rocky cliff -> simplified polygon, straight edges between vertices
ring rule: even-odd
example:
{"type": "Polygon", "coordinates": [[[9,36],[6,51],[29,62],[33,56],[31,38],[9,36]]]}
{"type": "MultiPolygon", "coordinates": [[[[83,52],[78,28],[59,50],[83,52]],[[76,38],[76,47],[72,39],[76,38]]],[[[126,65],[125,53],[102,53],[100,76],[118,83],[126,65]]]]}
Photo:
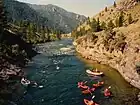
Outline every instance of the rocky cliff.
{"type": "Polygon", "coordinates": [[[131,8],[135,6],[139,1],[140,0],[119,0],[117,1],[119,5],[117,8],[117,9],[122,10],[130,9],[131,8]]]}
{"type": "Polygon", "coordinates": [[[140,77],[139,73],[140,67],[140,36],[139,32],[140,26],[140,22],[136,23],[138,24],[133,24],[126,27],[117,28],[112,31],[104,31],[96,33],[91,33],[81,37],[76,40],[75,40],[74,44],[78,53],[79,53],[84,57],[91,60],[97,61],[102,64],[107,64],[112,67],[118,70],[125,79],[127,81],[132,85],[140,89],[140,77]]]}

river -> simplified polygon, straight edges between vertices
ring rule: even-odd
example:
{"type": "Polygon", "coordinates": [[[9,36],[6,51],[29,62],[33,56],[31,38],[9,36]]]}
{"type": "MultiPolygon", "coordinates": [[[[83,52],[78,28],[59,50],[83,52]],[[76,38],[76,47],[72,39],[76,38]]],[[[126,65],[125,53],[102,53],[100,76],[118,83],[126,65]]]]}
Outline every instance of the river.
{"type": "Polygon", "coordinates": [[[91,95],[82,95],[80,89],[77,88],[77,82],[80,81],[88,81],[89,86],[90,85],[100,80],[101,81],[105,81],[105,85],[101,88],[96,90],[93,94],[96,96],[93,100],[101,105],[140,105],[136,100],[136,97],[138,90],[127,83],[117,71],[107,66],[103,65],[96,64],[91,61],[86,61],[88,60],[83,59],[78,55],[76,53],[72,45],[72,40],[70,39],[64,39],[60,41],[51,42],[37,46],[37,48],[41,54],[39,54],[33,58],[32,62],[29,63],[29,64],[25,70],[27,77],[29,80],[36,81],[40,87],[25,87],[21,85],[22,89],[19,90],[19,88],[15,91],[15,95],[13,92],[12,98],[9,98],[10,101],[8,105],[84,105],[83,98],[91,99],[91,95]],[[90,77],[86,74],[85,70],[88,68],[95,68],[95,67],[99,69],[104,72],[105,76],[103,77],[96,78],[90,77]],[[103,96],[103,92],[104,88],[110,86],[112,86],[111,90],[113,94],[114,97],[108,99],[103,96]],[[59,49],[64,47],[68,47],[72,49],[68,51],[59,51],[61,50],[59,49]],[[18,94],[16,93],[20,93],[20,95],[18,94]]]}

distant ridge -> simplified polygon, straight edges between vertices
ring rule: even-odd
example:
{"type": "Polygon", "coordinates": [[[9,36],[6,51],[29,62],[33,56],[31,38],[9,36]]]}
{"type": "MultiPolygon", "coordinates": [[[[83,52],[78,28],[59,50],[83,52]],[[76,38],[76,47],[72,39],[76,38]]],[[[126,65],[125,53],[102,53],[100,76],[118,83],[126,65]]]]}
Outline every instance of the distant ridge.
{"type": "Polygon", "coordinates": [[[7,13],[8,11],[8,16],[9,20],[13,21],[17,20],[18,21],[22,20],[26,20],[37,23],[38,24],[44,25],[49,27],[52,28],[63,31],[63,32],[68,33],[72,31],[73,29],[77,27],[77,25],[78,25],[86,20],[86,18],[85,16],[70,12],[67,11],[57,6],[51,4],[45,5],[40,5],[25,3],[13,0],[4,0],[4,4],[6,8],[7,13]]]}

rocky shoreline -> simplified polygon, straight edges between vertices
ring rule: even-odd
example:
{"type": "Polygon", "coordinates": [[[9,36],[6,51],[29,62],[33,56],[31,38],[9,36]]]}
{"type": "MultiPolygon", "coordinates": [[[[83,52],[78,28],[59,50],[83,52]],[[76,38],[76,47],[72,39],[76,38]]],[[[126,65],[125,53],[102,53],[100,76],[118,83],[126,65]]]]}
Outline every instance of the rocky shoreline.
{"type": "MultiPolygon", "coordinates": [[[[86,36],[83,36],[74,41],[73,43],[76,48],[76,51],[81,54],[81,56],[87,59],[94,60],[92,61],[97,61],[97,62],[102,64],[106,64],[116,69],[117,69],[127,82],[128,82],[132,85],[140,89],[140,76],[137,71],[136,68],[136,64],[140,62],[140,50],[138,49],[139,47],[135,44],[133,42],[131,43],[128,42],[124,49],[123,54],[121,51],[117,50],[115,50],[111,52],[106,50],[103,44],[99,43],[101,42],[99,41],[98,40],[96,44],[91,41],[91,39],[86,36]]],[[[99,34],[101,34],[100,32],[99,34]]]]}
{"type": "Polygon", "coordinates": [[[16,65],[10,63],[6,60],[2,58],[0,58],[0,80],[7,82],[6,81],[6,80],[11,79],[16,79],[17,77],[17,79],[21,78],[24,74],[21,68],[22,67],[19,67],[16,65]]]}

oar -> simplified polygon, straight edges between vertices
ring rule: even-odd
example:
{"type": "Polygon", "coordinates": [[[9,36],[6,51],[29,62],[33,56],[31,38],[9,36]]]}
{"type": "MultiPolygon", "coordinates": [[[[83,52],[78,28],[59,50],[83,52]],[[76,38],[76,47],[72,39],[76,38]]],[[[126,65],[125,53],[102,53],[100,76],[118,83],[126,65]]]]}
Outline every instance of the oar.
{"type": "Polygon", "coordinates": [[[95,97],[95,95],[93,95],[92,98],[93,100],[95,97]]]}
{"type": "Polygon", "coordinates": [[[107,87],[110,89],[111,87],[112,86],[107,87]]]}

